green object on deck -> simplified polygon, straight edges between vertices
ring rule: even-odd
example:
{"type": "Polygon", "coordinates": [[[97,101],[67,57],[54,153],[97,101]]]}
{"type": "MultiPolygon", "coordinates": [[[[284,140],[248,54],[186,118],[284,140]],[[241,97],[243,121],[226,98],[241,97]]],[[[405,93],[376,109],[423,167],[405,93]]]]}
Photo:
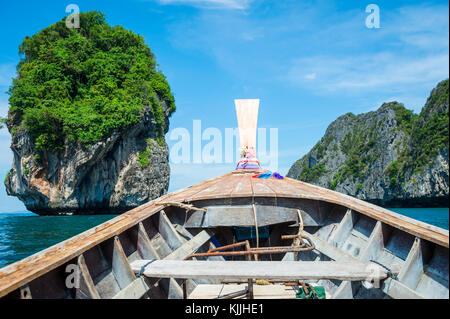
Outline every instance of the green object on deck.
{"type": "MultiPolygon", "coordinates": [[[[323,286],[315,286],[313,287],[316,293],[310,288],[312,287],[308,287],[308,299],[326,299],[326,295],[325,290],[323,286]]],[[[296,294],[296,298],[305,299],[307,299],[306,296],[304,289],[301,286],[296,294]]]]}

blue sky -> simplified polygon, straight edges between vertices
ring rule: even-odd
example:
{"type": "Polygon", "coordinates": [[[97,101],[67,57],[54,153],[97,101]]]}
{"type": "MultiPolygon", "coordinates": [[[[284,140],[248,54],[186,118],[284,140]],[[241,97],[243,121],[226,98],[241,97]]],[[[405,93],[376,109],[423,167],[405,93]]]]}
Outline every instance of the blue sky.
{"type": "MultiPolygon", "coordinates": [[[[430,91],[438,82],[448,77],[449,41],[448,1],[357,1],[167,0],[94,1],[74,0],[70,1],[10,1],[3,3],[0,17],[0,116],[7,115],[8,103],[7,90],[15,73],[15,65],[19,62],[18,46],[25,36],[29,36],[64,17],[66,5],[76,3],[82,12],[96,10],[104,12],[110,25],[121,25],[143,36],[153,52],[175,95],[177,110],[171,119],[170,128],[183,127],[192,132],[193,120],[201,120],[203,128],[214,127],[221,129],[237,126],[233,101],[236,98],[257,98],[261,100],[258,127],[278,128],[278,171],[283,174],[322,137],[328,125],[339,116],[348,112],[361,113],[377,109],[384,102],[396,100],[417,112],[423,106],[430,91]],[[380,29],[370,29],[365,26],[366,6],[373,3],[380,7],[380,29]]],[[[234,164],[172,164],[170,191],[222,174],[234,168],[234,164]]],[[[11,167],[10,134],[3,128],[0,132],[0,181],[11,167]]],[[[2,182],[0,186],[0,211],[17,211],[25,208],[18,199],[7,196],[2,182]]],[[[170,147],[176,142],[168,140],[170,147]]]]}

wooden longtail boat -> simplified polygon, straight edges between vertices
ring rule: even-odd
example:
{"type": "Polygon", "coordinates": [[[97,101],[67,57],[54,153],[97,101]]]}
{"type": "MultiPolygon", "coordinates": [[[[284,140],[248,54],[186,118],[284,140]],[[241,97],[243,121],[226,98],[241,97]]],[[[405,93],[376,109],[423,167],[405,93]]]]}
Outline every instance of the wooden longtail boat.
{"type": "MultiPolygon", "coordinates": [[[[326,298],[449,298],[449,231],[401,215],[358,199],[333,191],[288,178],[253,178],[264,170],[243,168],[163,196],[116,217],[98,226],[22,260],[0,269],[0,297],[9,298],[285,298],[295,298],[296,291],[301,288],[309,292],[319,286],[325,288],[326,298]]],[[[247,125],[249,114],[243,111],[239,123],[241,134],[247,125]]],[[[246,135],[240,145],[254,147],[253,137],[246,135]]],[[[244,100],[236,105],[248,106],[244,100]]]]}

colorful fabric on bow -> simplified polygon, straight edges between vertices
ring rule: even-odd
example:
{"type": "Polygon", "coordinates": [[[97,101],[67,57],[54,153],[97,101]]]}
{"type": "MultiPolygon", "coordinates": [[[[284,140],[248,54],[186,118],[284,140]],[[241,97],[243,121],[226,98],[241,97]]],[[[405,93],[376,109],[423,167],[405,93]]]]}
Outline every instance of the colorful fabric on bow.
{"type": "Polygon", "coordinates": [[[250,160],[247,159],[239,161],[236,167],[236,169],[260,169],[260,164],[258,160],[250,160]]]}
{"type": "Polygon", "coordinates": [[[272,175],[275,178],[279,179],[283,179],[284,177],[279,174],[280,173],[274,172],[272,173],[271,171],[267,170],[260,174],[254,175],[251,177],[256,178],[262,178],[267,179],[271,177],[272,175]]]}

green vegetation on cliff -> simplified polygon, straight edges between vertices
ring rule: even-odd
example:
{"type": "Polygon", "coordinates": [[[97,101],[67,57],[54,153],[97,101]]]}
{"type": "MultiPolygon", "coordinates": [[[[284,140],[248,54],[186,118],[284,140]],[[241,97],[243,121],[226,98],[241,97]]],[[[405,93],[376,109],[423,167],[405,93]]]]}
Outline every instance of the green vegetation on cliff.
{"type": "Polygon", "coordinates": [[[34,140],[38,150],[55,150],[62,149],[66,143],[78,141],[87,144],[95,142],[109,135],[115,129],[123,129],[138,122],[141,118],[145,107],[150,107],[157,125],[156,132],[157,139],[163,139],[166,115],[162,103],[165,102],[170,114],[175,110],[174,98],[164,75],[158,70],[154,56],[142,37],[120,26],[111,27],[105,21],[104,14],[94,11],[80,14],[80,29],[68,29],[65,24],[65,18],[30,37],[26,37],[18,50],[24,56],[17,67],[18,75],[9,90],[10,113],[8,123],[13,127],[12,134],[16,133],[16,128],[26,129],[34,140]]]}
{"type": "Polygon", "coordinates": [[[140,152],[138,157],[138,161],[141,166],[145,168],[149,166],[152,154],[151,150],[148,148],[147,148],[140,152]]]}
{"type": "Polygon", "coordinates": [[[430,198],[430,204],[435,205],[431,198],[448,198],[448,168],[449,136],[449,79],[440,82],[432,91],[420,114],[416,114],[397,102],[384,103],[380,108],[374,111],[357,115],[350,113],[341,116],[329,125],[323,138],[303,157],[294,163],[287,176],[363,198],[384,202],[410,196],[420,201],[420,196],[430,198]]]}
{"type": "Polygon", "coordinates": [[[306,162],[303,164],[303,168],[301,173],[298,178],[298,179],[306,182],[310,182],[316,180],[328,171],[325,168],[323,163],[321,163],[317,164],[310,168],[307,166],[306,162]]]}
{"type": "Polygon", "coordinates": [[[409,150],[405,155],[405,164],[413,168],[418,173],[437,156],[438,151],[448,147],[449,143],[449,108],[445,106],[446,100],[448,104],[449,94],[449,79],[440,83],[437,88],[433,91],[421,113],[414,123],[414,127],[412,132],[409,150]]]}

